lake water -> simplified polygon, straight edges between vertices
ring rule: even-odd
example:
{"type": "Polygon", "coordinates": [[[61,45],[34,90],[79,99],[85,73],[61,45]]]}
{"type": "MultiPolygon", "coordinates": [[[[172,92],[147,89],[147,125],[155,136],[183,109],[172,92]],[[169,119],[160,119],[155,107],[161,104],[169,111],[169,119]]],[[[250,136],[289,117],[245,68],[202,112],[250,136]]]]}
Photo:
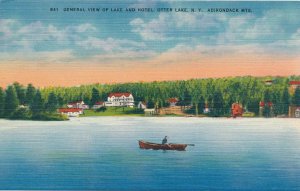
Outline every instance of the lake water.
{"type": "Polygon", "coordinates": [[[69,121],[63,122],[48,122],[14,121],[0,120],[0,189],[85,189],[120,190],[231,190],[235,189],[262,190],[300,190],[300,120],[294,119],[259,119],[195,118],[163,117],[159,118],[129,117],[90,117],[88,118],[73,118],[69,121]],[[166,134],[169,138],[169,142],[178,143],[191,143],[196,145],[187,147],[187,151],[165,151],[143,150],[139,149],[137,140],[141,139],[159,143],[166,134]]]}

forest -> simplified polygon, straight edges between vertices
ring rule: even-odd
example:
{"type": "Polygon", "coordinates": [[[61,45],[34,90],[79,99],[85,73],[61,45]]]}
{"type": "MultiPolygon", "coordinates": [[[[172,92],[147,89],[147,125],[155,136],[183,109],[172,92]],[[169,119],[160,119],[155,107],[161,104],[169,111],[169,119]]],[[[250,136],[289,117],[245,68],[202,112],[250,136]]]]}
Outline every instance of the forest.
{"type": "MultiPolygon", "coordinates": [[[[26,86],[22,85],[17,82],[8,86],[4,89],[0,88],[0,117],[4,118],[17,119],[56,120],[61,118],[56,112],[57,108],[61,107],[65,107],[68,102],[82,100],[91,106],[98,101],[106,101],[108,94],[112,92],[129,92],[133,94],[136,104],[140,101],[146,102],[149,108],[159,108],[168,106],[167,98],[178,98],[180,106],[192,105],[191,109],[187,111],[196,115],[201,114],[206,104],[211,110],[210,116],[229,116],[232,103],[241,103],[245,111],[254,112],[258,117],[259,109],[259,103],[262,101],[266,103],[272,103],[274,116],[281,115],[287,115],[289,105],[300,105],[300,91],[299,86],[294,92],[289,86],[289,82],[293,80],[300,80],[300,76],[278,77],[258,77],[246,76],[244,77],[237,77],[215,78],[197,79],[170,81],[137,82],[131,83],[101,84],[82,85],[71,87],[51,87],[37,88],[30,84],[26,86]],[[272,81],[272,84],[266,84],[266,81],[272,81]]],[[[269,116],[267,112],[264,116],[269,116]]]]}

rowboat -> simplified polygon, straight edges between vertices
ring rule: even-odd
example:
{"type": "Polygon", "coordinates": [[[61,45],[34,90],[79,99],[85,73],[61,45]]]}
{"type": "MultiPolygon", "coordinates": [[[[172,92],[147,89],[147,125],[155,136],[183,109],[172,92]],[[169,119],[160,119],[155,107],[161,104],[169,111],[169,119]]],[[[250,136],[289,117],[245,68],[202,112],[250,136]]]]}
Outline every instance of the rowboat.
{"type": "Polygon", "coordinates": [[[166,144],[160,144],[148,142],[141,140],[137,141],[139,142],[139,146],[141,149],[145,149],[162,150],[171,150],[184,151],[185,149],[188,145],[189,144],[176,144],[172,143],[166,144]]]}

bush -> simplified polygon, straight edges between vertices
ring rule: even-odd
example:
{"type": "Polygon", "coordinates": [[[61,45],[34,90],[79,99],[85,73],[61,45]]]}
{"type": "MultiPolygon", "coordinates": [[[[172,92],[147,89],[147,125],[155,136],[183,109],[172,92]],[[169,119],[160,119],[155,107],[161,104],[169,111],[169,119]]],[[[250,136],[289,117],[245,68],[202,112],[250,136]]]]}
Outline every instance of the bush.
{"type": "Polygon", "coordinates": [[[254,117],[255,115],[255,113],[253,112],[244,112],[242,115],[242,117],[254,117]]]}
{"type": "Polygon", "coordinates": [[[63,121],[68,120],[68,117],[66,115],[56,114],[44,113],[41,113],[33,115],[31,119],[33,120],[44,121],[63,121]]]}
{"type": "Polygon", "coordinates": [[[31,117],[31,115],[28,109],[24,108],[19,108],[19,109],[12,113],[10,117],[9,115],[9,119],[18,119],[23,120],[30,119],[31,117]]]}
{"type": "Polygon", "coordinates": [[[126,111],[125,113],[128,114],[144,114],[144,110],[143,109],[135,108],[134,109],[126,111]]]}
{"type": "Polygon", "coordinates": [[[104,112],[108,109],[105,107],[101,107],[95,110],[97,112],[104,112]]]}

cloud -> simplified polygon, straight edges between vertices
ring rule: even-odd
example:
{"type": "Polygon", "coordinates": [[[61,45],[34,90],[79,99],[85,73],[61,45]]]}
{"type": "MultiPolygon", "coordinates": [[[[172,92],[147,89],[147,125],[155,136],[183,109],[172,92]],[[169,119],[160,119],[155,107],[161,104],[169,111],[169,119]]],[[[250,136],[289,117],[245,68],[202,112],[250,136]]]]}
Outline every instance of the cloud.
{"type": "Polygon", "coordinates": [[[166,34],[168,29],[171,24],[167,22],[167,15],[163,14],[161,14],[158,19],[155,19],[147,23],[143,20],[141,18],[137,18],[131,21],[130,24],[133,28],[133,30],[132,31],[139,34],[144,40],[166,40],[166,34]]]}
{"type": "Polygon", "coordinates": [[[97,49],[101,50],[105,52],[120,52],[124,50],[133,49],[133,50],[136,49],[137,50],[141,48],[145,48],[145,44],[141,42],[141,43],[124,39],[115,39],[111,38],[103,39],[95,37],[88,37],[87,39],[81,40],[76,42],[77,45],[82,47],[85,49],[89,50],[93,50],[97,49]]]}
{"type": "Polygon", "coordinates": [[[88,23],[83,24],[74,26],[68,26],[59,28],[51,24],[45,24],[40,21],[33,22],[25,25],[16,20],[6,19],[0,19],[0,35],[1,33],[0,40],[4,44],[0,47],[7,51],[13,49],[15,52],[16,50],[33,49],[39,51],[39,49],[43,49],[52,48],[57,50],[61,49],[65,49],[66,46],[71,45],[73,40],[82,36],[91,34],[97,30],[95,27],[88,23]]]}
{"type": "Polygon", "coordinates": [[[217,48],[205,51],[212,51],[223,46],[228,48],[223,50],[228,53],[227,49],[239,52],[235,47],[243,47],[254,48],[260,51],[252,51],[261,54],[294,54],[300,49],[299,44],[300,38],[298,28],[300,24],[300,12],[296,9],[288,9],[288,12],[284,9],[270,9],[261,12],[260,14],[253,13],[249,14],[221,14],[199,13],[195,14],[187,13],[161,13],[155,18],[151,19],[139,18],[133,19],[130,23],[133,32],[139,35],[144,41],[161,41],[159,42],[170,41],[175,45],[187,44],[191,47],[202,46],[215,46],[217,48]]]}
{"type": "Polygon", "coordinates": [[[130,23],[133,32],[138,34],[145,40],[157,40],[162,41],[169,40],[173,40],[181,36],[183,37],[192,36],[198,36],[204,33],[206,36],[214,35],[214,31],[221,30],[222,24],[225,18],[223,15],[214,15],[202,13],[195,14],[187,13],[160,13],[158,17],[154,19],[147,21],[144,19],[139,18],[133,19],[130,23]],[[206,32],[212,32],[210,33],[205,33],[206,32]]]}
{"type": "Polygon", "coordinates": [[[0,55],[1,60],[4,60],[8,62],[12,62],[19,61],[20,57],[21,59],[21,61],[32,61],[36,63],[49,63],[51,64],[63,62],[68,62],[73,60],[73,55],[72,50],[54,51],[46,51],[36,52],[32,50],[23,50],[25,51],[20,51],[14,52],[13,56],[12,57],[11,53],[5,52],[1,52],[0,55]]]}
{"type": "Polygon", "coordinates": [[[224,38],[222,42],[227,43],[234,43],[245,44],[258,43],[264,45],[268,44],[272,44],[277,41],[290,40],[294,32],[300,24],[299,18],[300,14],[298,10],[294,9],[290,9],[289,11],[285,11],[281,9],[273,9],[264,11],[261,16],[256,16],[252,14],[234,17],[230,17],[227,22],[228,24],[224,33],[219,33],[219,39],[224,38]]]}
{"type": "Polygon", "coordinates": [[[292,35],[291,39],[298,40],[299,42],[300,38],[300,28],[298,28],[298,30],[293,34],[292,35]]]}
{"type": "Polygon", "coordinates": [[[113,53],[99,54],[94,56],[90,58],[90,60],[96,63],[97,62],[113,64],[111,61],[115,61],[118,60],[119,62],[114,64],[119,66],[122,65],[128,61],[135,61],[133,60],[143,61],[157,57],[159,55],[157,52],[150,50],[125,50],[117,54],[113,53]]]}
{"type": "Polygon", "coordinates": [[[13,30],[14,26],[18,23],[15,20],[11,19],[0,19],[0,40],[2,40],[9,39],[13,33],[13,30]]]}
{"type": "MultiPolygon", "coordinates": [[[[203,64],[210,67],[218,64],[214,61],[223,62],[229,64],[236,63],[239,59],[239,66],[241,66],[245,63],[246,65],[251,66],[252,61],[258,62],[259,58],[266,59],[266,58],[271,60],[276,61],[276,59],[281,60],[288,54],[288,59],[299,59],[299,55],[297,54],[292,55],[287,53],[286,51],[282,52],[282,48],[278,42],[275,44],[271,44],[266,47],[254,43],[250,44],[228,45],[224,44],[216,45],[207,45],[199,44],[191,46],[191,45],[187,43],[179,44],[172,48],[158,55],[153,59],[153,63],[165,67],[194,64],[199,65],[203,64]],[[245,58],[245,60],[242,59],[245,58]]],[[[283,45],[283,42],[280,44],[283,45]]]]}
{"type": "Polygon", "coordinates": [[[118,39],[110,37],[104,38],[100,38],[101,31],[90,23],[85,23],[77,25],[70,25],[59,27],[52,24],[46,24],[40,21],[38,21],[26,24],[22,24],[16,20],[10,20],[0,19],[1,28],[0,29],[0,49],[2,52],[0,58],[6,60],[10,60],[9,55],[22,60],[36,60],[40,59],[46,61],[48,56],[48,61],[53,61],[52,55],[57,55],[57,59],[53,60],[57,62],[60,60],[62,62],[74,60],[89,59],[93,59],[95,55],[98,58],[108,58],[112,59],[113,55],[114,55],[116,59],[121,58],[127,58],[131,59],[133,58],[142,59],[143,54],[146,57],[154,54],[153,51],[146,50],[146,45],[142,42],[137,42],[133,40],[123,39],[122,38],[118,39]],[[60,50],[63,54],[57,54],[60,50]]]}
{"type": "MultiPolygon", "coordinates": [[[[285,54],[290,55],[297,54],[300,49],[300,28],[299,13],[292,9],[286,13],[281,10],[265,10],[258,14],[225,14],[197,13],[193,14],[189,13],[159,13],[155,18],[151,17],[140,17],[130,19],[129,23],[132,33],[128,35],[121,33],[113,33],[114,36],[107,35],[107,28],[103,34],[100,27],[87,22],[75,25],[71,24],[63,26],[53,24],[40,21],[24,24],[17,20],[7,19],[0,19],[0,51],[12,55],[18,55],[20,59],[34,59],[34,54],[38,58],[47,59],[46,54],[56,53],[60,51],[65,52],[64,56],[57,56],[62,61],[74,59],[92,61],[100,60],[106,62],[112,60],[131,60],[136,59],[141,60],[161,58],[166,58],[166,62],[170,62],[170,57],[165,55],[169,55],[172,53],[174,58],[184,60],[189,60],[191,56],[195,56],[198,60],[198,55],[205,56],[244,54],[266,55],[277,54],[285,54]],[[26,57],[22,52],[33,54],[33,57],[26,57]]],[[[0,58],[4,59],[4,54],[0,54],[0,58]]],[[[50,54],[48,60],[52,60],[50,54]]],[[[104,25],[103,28],[108,27],[104,25]]]]}

